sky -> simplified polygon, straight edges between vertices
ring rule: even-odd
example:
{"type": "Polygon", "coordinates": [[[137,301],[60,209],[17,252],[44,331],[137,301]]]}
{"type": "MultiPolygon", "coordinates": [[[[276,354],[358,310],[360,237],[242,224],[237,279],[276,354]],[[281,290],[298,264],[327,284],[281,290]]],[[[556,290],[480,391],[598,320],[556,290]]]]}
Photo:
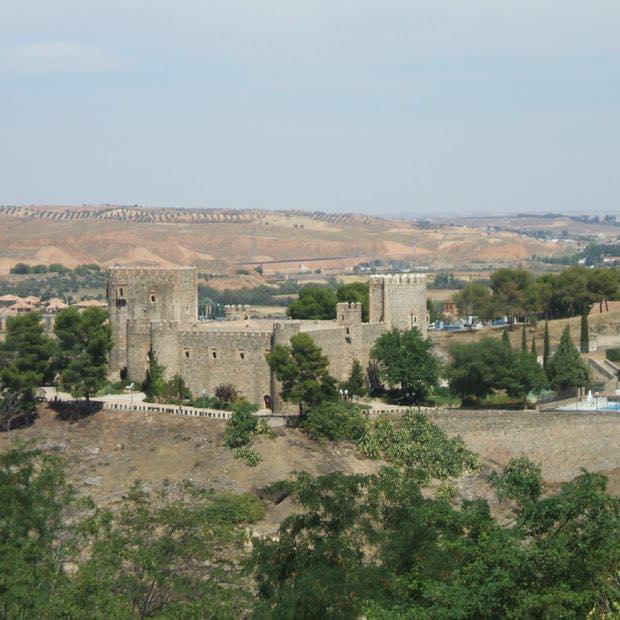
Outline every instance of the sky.
{"type": "Polygon", "coordinates": [[[108,203],[219,208],[299,209],[397,215],[498,214],[516,212],[618,213],[620,209],[620,1],[611,0],[182,0],[23,0],[0,2],[0,204],[91,204],[108,203]]]}

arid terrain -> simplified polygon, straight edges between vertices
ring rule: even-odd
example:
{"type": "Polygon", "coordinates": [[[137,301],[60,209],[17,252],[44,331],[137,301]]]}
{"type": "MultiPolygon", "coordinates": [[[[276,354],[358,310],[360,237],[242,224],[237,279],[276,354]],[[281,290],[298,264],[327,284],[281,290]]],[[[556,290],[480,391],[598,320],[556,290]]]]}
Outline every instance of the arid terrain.
{"type": "Polygon", "coordinates": [[[568,218],[544,219],[529,218],[523,232],[512,220],[442,220],[430,224],[426,221],[386,219],[362,215],[291,211],[241,211],[128,207],[0,207],[0,273],[6,273],[16,263],[61,263],[69,267],[85,263],[161,266],[174,265],[195,265],[206,270],[216,271],[243,265],[261,264],[266,273],[321,269],[345,269],[366,260],[407,260],[433,268],[458,269],[471,262],[495,265],[523,261],[532,256],[555,256],[575,251],[575,245],[562,237],[562,231],[570,230],[571,234],[596,235],[612,239],[618,228],[576,223],[568,218]],[[550,232],[548,238],[536,238],[540,228],[550,232]]]}
{"type": "MultiPolygon", "coordinates": [[[[269,483],[292,476],[296,471],[307,471],[316,475],[338,470],[348,473],[371,473],[377,471],[382,463],[361,458],[354,446],[346,444],[316,443],[297,429],[277,429],[275,438],[261,438],[252,444],[264,460],[256,467],[252,468],[237,460],[223,442],[224,422],[199,418],[176,417],[172,415],[103,411],[75,423],[59,420],[54,412],[43,406],[40,416],[31,427],[0,434],[0,451],[17,442],[25,441],[66,458],[68,476],[79,490],[90,495],[101,505],[118,505],[134,481],[141,480],[152,491],[190,479],[201,487],[238,492],[255,492],[269,483]]],[[[451,435],[461,435],[469,447],[481,455],[482,471],[464,476],[456,484],[462,497],[482,496],[494,501],[484,473],[504,466],[513,457],[525,454],[542,466],[543,477],[551,488],[579,474],[582,467],[609,475],[611,493],[620,494],[620,413],[593,414],[517,412],[450,411],[431,414],[431,419],[451,435]]],[[[270,503],[267,517],[256,530],[269,534],[293,508],[289,499],[277,504],[270,503]]]]}

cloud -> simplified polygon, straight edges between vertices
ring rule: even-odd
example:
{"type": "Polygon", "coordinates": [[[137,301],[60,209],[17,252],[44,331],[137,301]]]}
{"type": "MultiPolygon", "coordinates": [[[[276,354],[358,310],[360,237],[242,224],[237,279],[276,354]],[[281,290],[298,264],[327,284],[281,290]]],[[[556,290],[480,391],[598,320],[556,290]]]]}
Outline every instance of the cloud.
{"type": "Polygon", "coordinates": [[[45,43],[34,43],[16,46],[0,56],[0,67],[12,73],[31,74],[86,73],[122,69],[126,64],[120,56],[106,52],[95,47],[80,44],[64,42],[47,42],[45,43]]]}

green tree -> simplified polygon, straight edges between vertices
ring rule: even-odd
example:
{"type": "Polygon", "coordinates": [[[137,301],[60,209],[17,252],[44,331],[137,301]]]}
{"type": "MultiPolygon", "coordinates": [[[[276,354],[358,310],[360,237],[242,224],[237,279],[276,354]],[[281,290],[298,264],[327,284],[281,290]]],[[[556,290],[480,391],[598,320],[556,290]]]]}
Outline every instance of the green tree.
{"type": "Polygon", "coordinates": [[[145,379],[142,384],[142,390],[148,400],[157,402],[163,395],[165,388],[165,378],[164,380],[165,367],[159,364],[155,353],[151,347],[148,353],[148,367],[145,379]]]}
{"type": "Polygon", "coordinates": [[[548,321],[545,321],[544,337],[543,346],[543,367],[547,372],[548,365],[551,355],[550,342],[549,325],[548,321]]]}
{"type": "Polygon", "coordinates": [[[581,315],[580,332],[580,349],[581,353],[588,353],[590,349],[589,344],[589,334],[588,315],[585,310],[581,315]]]}
{"type": "Polygon", "coordinates": [[[345,401],[323,403],[313,407],[307,412],[307,416],[302,420],[300,426],[305,431],[313,438],[318,440],[327,439],[334,441],[349,441],[358,442],[365,436],[368,424],[368,419],[359,405],[345,401]]]}
{"type": "Polygon", "coordinates": [[[506,346],[504,336],[501,340],[491,337],[487,337],[476,343],[459,344],[454,346],[451,351],[452,361],[447,370],[447,375],[450,391],[467,402],[478,401],[494,393],[494,391],[503,387],[507,369],[513,364],[514,354],[510,348],[506,346]]]}
{"type": "Polygon", "coordinates": [[[105,385],[108,368],[108,357],[112,346],[111,331],[107,314],[104,310],[94,307],[88,308],[80,313],[76,307],[70,307],[58,313],[54,328],[58,344],[58,365],[63,385],[76,396],[82,396],[87,400],[105,385]]]}
{"type": "Polygon", "coordinates": [[[337,300],[339,302],[357,302],[362,304],[362,321],[368,322],[369,318],[369,287],[367,282],[353,282],[339,287],[336,292],[337,300]]]}
{"type": "Polygon", "coordinates": [[[320,286],[310,285],[301,289],[299,293],[299,299],[290,304],[288,308],[288,313],[291,318],[296,319],[329,320],[336,318],[336,305],[337,301],[336,296],[330,288],[320,286]]]}
{"type": "Polygon", "coordinates": [[[524,317],[531,312],[536,310],[536,300],[531,290],[534,283],[533,277],[529,271],[522,269],[500,269],[491,275],[491,287],[493,291],[493,296],[498,308],[500,308],[510,316],[517,316],[524,317]]]}
{"type": "Polygon", "coordinates": [[[531,354],[533,358],[533,359],[537,360],[538,356],[537,349],[536,340],[536,336],[534,335],[532,339],[531,350],[531,354]]]}
{"type": "Polygon", "coordinates": [[[501,386],[505,389],[508,396],[512,397],[524,402],[529,393],[539,394],[547,385],[547,380],[544,370],[538,363],[535,357],[526,350],[514,355],[512,363],[505,368],[504,376],[501,382],[501,386]]]}
{"type": "Polygon", "coordinates": [[[562,334],[559,346],[552,358],[548,361],[547,374],[552,387],[557,391],[563,392],[571,388],[583,387],[587,387],[590,382],[589,370],[581,358],[579,352],[571,339],[568,324],[562,334]]]}
{"type": "Polygon", "coordinates": [[[22,263],[18,263],[11,267],[10,272],[12,274],[18,275],[22,275],[30,273],[30,266],[26,264],[22,263]]]}
{"type": "Polygon", "coordinates": [[[490,288],[478,282],[473,282],[457,293],[453,297],[453,298],[461,315],[474,315],[483,320],[488,320],[492,318],[496,315],[496,310],[490,288]]]}
{"type": "Polygon", "coordinates": [[[5,341],[0,344],[0,430],[6,430],[30,421],[36,416],[36,403],[35,394],[36,388],[51,380],[52,374],[52,362],[54,351],[54,343],[44,334],[40,313],[33,312],[24,315],[8,318],[5,341]]]}
{"type": "Polygon", "coordinates": [[[183,378],[177,373],[166,382],[165,382],[162,394],[162,399],[164,403],[180,404],[192,400],[192,393],[186,385],[183,378]]]}
{"type": "Polygon", "coordinates": [[[237,448],[246,445],[250,443],[258,425],[258,420],[250,410],[246,409],[238,409],[233,414],[226,426],[225,433],[225,444],[231,448],[237,448]]]}
{"type": "Polygon", "coordinates": [[[368,392],[368,381],[361,363],[356,359],[353,363],[348,380],[345,382],[344,386],[348,391],[351,396],[365,396],[368,392]]]}
{"type": "Polygon", "coordinates": [[[289,345],[277,345],[271,353],[267,354],[266,359],[277,378],[282,384],[282,398],[287,401],[299,404],[300,414],[303,414],[306,406],[315,406],[325,401],[331,401],[339,399],[334,380],[328,373],[328,360],[309,334],[305,333],[300,333],[291,337],[289,345]]]}
{"type": "Polygon", "coordinates": [[[18,447],[0,452],[0,502],[1,508],[0,529],[0,610],[3,618],[28,618],[61,617],[48,613],[54,608],[50,600],[67,587],[68,578],[63,568],[64,563],[74,560],[81,529],[77,523],[68,524],[68,516],[77,509],[75,493],[66,480],[59,458],[44,455],[40,452],[22,447],[18,447]]]}
{"type": "Polygon", "coordinates": [[[371,353],[372,357],[376,360],[381,379],[395,392],[397,397],[407,402],[424,399],[438,384],[439,376],[439,363],[432,353],[433,345],[429,339],[424,339],[417,328],[401,331],[395,328],[390,331],[381,335],[376,341],[371,353]]]}
{"type": "Polygon", "coordinates": [[[511,351],[512,347],[508,328],[504,328],[504,329],[502,333],[502,343],[506,349],[507,350],[511,351]]]}
{"type": "Polygon", "coordinates": [[[589,271],[588,278],[587,287],[590,292],[592,301],[599,304],[599,309],[602,313],[604,303],[608,310],[607,300],[618,299],[620,283],[618,276],[617,270],[609,269],[593,269],[589,271]]]}
{"type": "Polygon", "coordinates": [[[527,352],[527,336],[525,322],[522,327],[522,331],[521,348],[522,352],[527,352]]]}

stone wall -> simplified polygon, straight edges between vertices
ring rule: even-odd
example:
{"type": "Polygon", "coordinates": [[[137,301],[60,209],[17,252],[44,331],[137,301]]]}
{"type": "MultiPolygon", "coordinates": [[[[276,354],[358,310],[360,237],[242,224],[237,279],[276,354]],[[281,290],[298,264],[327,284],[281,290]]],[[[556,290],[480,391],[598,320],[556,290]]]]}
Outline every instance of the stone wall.
{"type": "Polygon", "coordinates": [[[197,331],[189,329],[179,332],[180,366],[180,373],[195,396],[200,396],[205,389],[209,395],[214,394],[216,387],[224,383],[232,383],[241,395],[260,406],[265,406],[265,396],[271,397],[271,373],[265,357],[271,351],[272,337],[270,332],[220,331],[197,331]]]}
{"type": "Polygon", "coordinates": [[[110,372],[116,379],[121,369],[129,366],[129,360],[127,322],[136,320],[157,321],[175,321],[182,323],[196,320],[198,311],[197,296],[197,277],[195,268],[110,268],[107,286],[108,306],[114,345],[111,355],[110,372]]]}
{"type": "Polygon", "coordinates": [[[426,336],[428,325],[428,320],[426,304],[426,276],[419,274],[398,274],[396,275],[374,275],[370,277],[369,291],[370,295],[370,321],[374,323],[381,322],[387,323],[390,328],[394,327],[404,330],[416,327],[426,336]]]}

